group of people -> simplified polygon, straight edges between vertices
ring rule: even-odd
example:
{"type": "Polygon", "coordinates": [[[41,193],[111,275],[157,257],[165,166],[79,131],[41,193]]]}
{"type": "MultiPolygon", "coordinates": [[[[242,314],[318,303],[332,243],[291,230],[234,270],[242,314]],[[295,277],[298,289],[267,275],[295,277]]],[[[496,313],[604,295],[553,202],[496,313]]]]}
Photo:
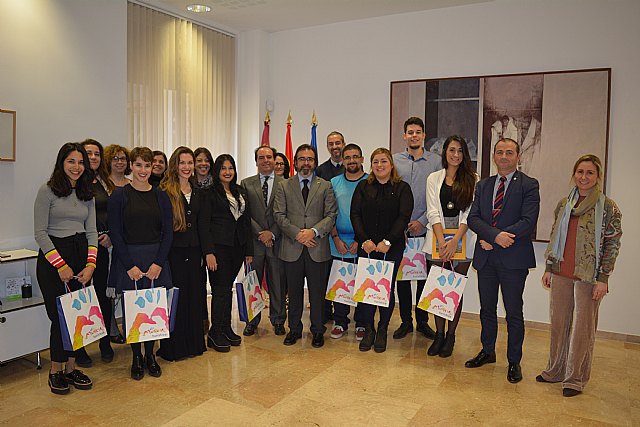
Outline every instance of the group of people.
{"type": "MultiPolygon", "coordinates": [[[[311,343],[316,348],[324,346],[325,323],[334,320],[330,338],[339,339],[348,333],[350,306],[324,299],[333,259],[356,263],[359,256],[394,262],[389,305],[385,308],[360,302],[354,311],[355,335],[361,351],[384,352],[397,290],[402,324],[391,335],[400,340],[414,330],[412,282],[395,280],[408,237],[423,237],[428,266],[445,264],[464,276],[472,263],[478,274],[482,350],[464,365],[473,369],[496,361],[498,291],[502,292],[508,331],[508,380],[515,384],[523,378],[520,366],[524,336],[523,293],[528,270],[536,266],[532,240],[539,213],[540,199],[538,181],[517,170],[521,147],[513,139],[503,138],[494,145],[493,158],[499,174],[480,180],[474,168],[465,139],[455,135],[446,139],[441,156],[424,149],[425,133],[423,120],[413,116],[404,123],[405,151],[393,154],[387,148],[377,148],[370,154],[370,172],[364,172],[362,149],[335,130],[326,137],[330,159],[319,166],[316,147],[300,144],[292,160],[293,177],[287,157],[267,145],[255,149],[256,174],[238,182],[235,159],[223,153],[214,160],[208,149],[180,147],[169,157],[146,148],[104,147],[94,140],[62,145],[50,180],[39,189],[35,204],[35,238],[40,247],[36,273],[51,323],[51,368],[48,382],[53,393],[66,394],[70,387],[91,389],[91,379],[76,367],[77,361],[89,357],[81,350],[70,352],[63,349],[56,302],[56,297],[93,281],[106,323],[114,316],[110,298],[125,291],[159,286],[180,288],[175,329],[154,354],[154,341],[132,345],[131,378],[162,375],[155,355],[172,361],[203,354],[207,346],[221,353],[241,344],[242,338],[231,328],[232,286],[241,266],[254,269],[260,282],[265,281],[269,298],[269,318],[275,335],[284,336],[284,345],[293,345],[302,338],[305,284],[308,291],[311,343]],[[207,314],[206,274],[211,285],[210,329],[202,330],[207,314]],[[466,254],[455,256],[461,239],[466,239],[466,254]]],[[[558,202],[542,285],[551,288],[551,350],[548,368],[535,378],[539,382],[562,382],[564,396],[579,395],[589,379],[599,303],[608,290],[607,283],[620,247],[621,213],[613,201],[602,194],[603,167],[597,156],[584,155],[575,162],[569,196],[558,202]]],[[[462,299],[452,321],[434,315],[435,331],[428,325],[428,312],[415,308],[415,330],[433,341],[426,351],[429,356],[449,357],[453,353],[456,329],[462,308],[462,299]]],[[[100,339],[101,359],[108,363],[114,358],[110,338],[100,339]]],[[[254,335],[261,319],[260,313],[244,327],[243,336],[254,335]]],[[[421,295],[425,282],[418,280],[415,298],[421,295]]]]}

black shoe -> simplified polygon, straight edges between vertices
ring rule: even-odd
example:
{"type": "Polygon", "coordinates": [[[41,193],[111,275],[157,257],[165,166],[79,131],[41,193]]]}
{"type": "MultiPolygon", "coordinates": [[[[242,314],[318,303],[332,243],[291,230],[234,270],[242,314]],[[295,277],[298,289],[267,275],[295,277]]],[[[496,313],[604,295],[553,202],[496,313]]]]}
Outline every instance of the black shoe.
{"type": "Polygon", "coordinates": [[[408,333],[413,331],[413,326],[412,322],[402,322],[399,328],[395,331],[394,330],[393,337],[395,339],[400,339],[405,337],[408,333]]]}
{"type": "Polygon", "coordinates": [[[444,333],[440,332],[436,333],[435,338],[433,342],[429,348],[428,347],[427,354],[429,356],[435,356],[439,354],[444,344],[445,340],[444,333]]]}
{"type": "Polygon", "coordinates": [[[578,395],[582,393],[581,391],[573,389],[567,388],[563,388],[562,393],[564,397],[573,397],[578,395]]]}
{"type": "Polygon", "coordinates": [[[94,365],[93,364],[91,357],[87,354],[86,349],[83,347],[77,351],[75,360],[75,364],[80,367],[85,368],[90,368],[94,365]]]}
{"type": "Polygon", "coordinates": [[[416,331],[420,333],[428,339],[432,340],[435,339],[435,331],[425,322],[423,323],[418,323],[416,327],[416,331]]]}
{"type": "Polygon", "coordinates": [[[126,339],[120,333],[116,336],[110,336],[110,339],[111,343],[120,344],[124,344],[126,343],[126,339]]]}
{"type": "Polygon", "coordinates": [[[161,369],[155,358],[156,357],[152,354],[150,355],[146,355],[145,358],[145,364],[147,369],[150,376],[155,377],[160,377],[162,373],[161,369]]]}
{"type": "Polygon", "coordinates": [[[224,334],[220,332],[214,332],[210,331],[207,335],[207,346],[213,349],[218,352],[229,352],[231,344],[224,334]]]}
{"type": "Polygon", "coordinates": [[[444,344],[441,349],[439,353],[439,357],[446,358],[451,356],[454,348],[455,342],[455,334],[451,334],[447,333],[444,344]]]}
{"type": "Polygon", "coordinates": [[[387,327],[383,327],[379,326],[375,337],[374,348],[375,353],[381,353],[386,350],[387,342],[387,327]]]}
{"type": "Polygon", "coordinates": [[[114,352],[111,348],[107,349],[109,350],[101,351],[101,360],[105,363],[111,363],[113,360],[114,356],[114,352]]]}
{"type": "Polygon", "coordinates": [[[71,391],[63,371],[59,371],[54,373],[49,373],[48,384],[52,393],[62,395],[67,394],[71,391]]]}
{"type": "Polygon", "coordinates": [[[312,344],[313,348],[319,348],[323,346],[324,344],[324,337],[323,333],[313,333],[312,344]]]}
{"type": "Polygon", "coordinates": [[[275,335],[280,336],[287,334],[284,326],[285,325],[277,324],[275,325],[274,326],[274,331],[275,335]]]}
{"type": "Polygon", "coordinates": [[[243,333],[244,336],[251,336],[255,334],[256,330],[256,326],[252,324],[248,323],[245,327],[243,333]]]}
{"type": "Polygon", "coordinates": [[[372,327],[365,327],[364,335],[363,339],[359,342],[359,350],[363,352],[369,351],[373,347],[376,336],[376,330],[372,327]]]}
{"type": "Polygon", "coordinates": [[[482,366],[488,363],[496,363],[496,358],[495,353],[491,354],[488,354],[481,350],[474,358],[469,360],[465,362],[465,367],[470,368],[477,368],[482,366]]]}
{"type": "Polygon", "coordinates": [[[295,333],[291,331],[286,335],[286,336],[283,342],[284,345],[289,346],[294,345],[297,341],[299,339],[302,337],[302,333],[295,333]]]}
{"type": "Polygon", "coordinates": [[[142,355],[134,355],[133,358],[131,370],[131,378],[138,381],[144,377],[145,373],[144,368],[143,359],[142,355]]]}
{"type": "Polygon", "coordinates": [[[541,375],[537,375],[535,379],[536,379],[536,382],[543,383],[555,383],[558,381],[551,381],[547,380],[541,375]]]}
{"type": "Polygon", "coordinates": [[[74,370],[65,374],[65,379],[69,385],[73,385],[76,389],[87,390],[92,389],[92,383],[91,379],[80,370],[74,369],[74,370]]]}
{"type": "Polygon", "coordinates": [[[235,333],[231,327],[229,327],[225,329],[224,334],[231,346],[240,346],[242,340],[241,336],[235,333]]]}
{"type": "Polygon", "coordinates": [[[509,382],[514,384],[520,382],[522,379],[522,375],[521,368],[519,363],[509,363],[509,366],[507,375],[507,379],[509,382]]]}

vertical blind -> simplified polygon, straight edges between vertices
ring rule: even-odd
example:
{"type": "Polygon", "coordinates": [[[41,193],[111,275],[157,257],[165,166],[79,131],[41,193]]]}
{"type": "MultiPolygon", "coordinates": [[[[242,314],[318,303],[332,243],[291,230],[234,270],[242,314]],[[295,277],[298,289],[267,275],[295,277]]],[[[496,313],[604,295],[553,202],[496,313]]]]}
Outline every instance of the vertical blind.
{"type": "Polygon", "coordinates": [[[236,42],[233,37],[136,4],[128,3],[128,22],[127,45],[128,134],[130,146],[146,146],[154,150],[164,151],[168,156],[179,146],[184,145],[193,148],[204,146],[214,154],[234,152],[235,134],[235,68],[236,42]]]}

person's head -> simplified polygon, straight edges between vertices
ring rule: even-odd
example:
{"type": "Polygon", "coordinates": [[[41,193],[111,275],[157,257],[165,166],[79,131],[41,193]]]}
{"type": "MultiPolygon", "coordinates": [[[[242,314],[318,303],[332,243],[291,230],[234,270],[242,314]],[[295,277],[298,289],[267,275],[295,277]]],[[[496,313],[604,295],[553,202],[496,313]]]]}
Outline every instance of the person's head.
{"type": "Polygon", "coordinates": [[[443,146],[442,165],[445,170],[450,166],[466,169],[472,168],[472,162],[466,141],[461,137],[457,135],[452,135],[447,138],[443,146]]]}
{"type": "Polygon", "coordinates": [[[199,179],[203,179],[207,177],[211,172],[211,167],[214,163],[211,152],[207,148],[203,147],[199,147],[194,151],[195,159],[195,171],[196,175],[199,179]]]}
{"type": "Polygon", "coordinates": [[[274,171],[276,175],[282,176],[286,179],[289,178],[290,172],[290,167],[289,162],[286,156],[282,153],[276,153],[275,158],[274,167],[274,171]]]}
{"type": "Polygon", "coordinates": [[[344,137],[339,131],[333,131],[327,135],[327,149],[331,157],[334,162],[342,162],[342,152],[345,146],[344,137]]]}
{"type": "Polygon", "coordinates": [[[109,176],[109,173],[106,164],[103,146],[97,141],[93,139],[87,139],[81,143],[88,155],[90,168],[93,172],[95,178],[101,179],[106,188],[109,193],[113,192],[114,186],[109,176]]]}
{"type": "Polygon", "coordinates": [[[89,169],[89,158],[82,144],[73,142],[69,142],[64,144],[59,150],[53,172],[47,184],[55,195],[59,197],[65,197],[69,196],[75,187],[77,197],[82,200],[90,200],[93,196],[90,185],[93,179],[93,174],[84,172],[89,169]]]}
{"type": "Polygon", "coordinates": [[[130,166],[132,177],[132,181],[141,184],[148,183],[149,178],[152,170],[153,153],[148,147],[134,147],[129,154],[130,160],[130,166]]]}
{"type": "Polygon", "coordinates": [[[498,170],[498,174],[505,176],[516,170],[520,157],[520,149],[519,145],[515,140],[508,138],[503,138],[498,141],[494,147],[493,158],[498,170]]]}
{"type": "Polygon", "coordinates": [[[115,144],[105,147],[105,163],[110,174],[127,175],[131,174],[130,163],[130,159],[129,150],[122,146],[115,144]]]}
{"type": "Polygon", "coordinates": [[[315,148],[308,144],[302,144],[297,148],[295,152],[294,159],[295,168],[298,173],[304,177],[308,177],[311,176],[317,166],[317,152],[315,148]]]}
{"type": "Polygon", "coordinates": [[[235,187],[237,183],[236,162],[230,154],[221,154],[215,160],[212,173],[214,181],[220,183],[225,188],[235,187]]]}
{"type": "Polygon", "coordinates": [[[504,130],[505,129],[506,129],[508,125],[509,121],[509,117],[507,115],[503,115],[500,120],[504,130]]]}
{"type": "Polygon", "coordinates": [[[405,121],[404,126],[404,133],[403,138],[405,141],[408,148],[412,150],[418,149],[424,146],[424,141],[426,136],[424,128],[424,124],[423,120],[418,117],[411,117],[405,121]]]}
{"type": "Polygon", "coordinates": [[[453,187],[453,199],[456,207],[464,211],[470,206],[473,200],[475,185],[477,178],[477,174],[475,170],[471,159],[466,141],[460,136],[454,135],[447,138],[443,146],[442,165],[444,169],[455,168],[453,187]]]}
{"type": "Polygon", "coordinates": [[[259,173],[263,175],[269,175],[273,172],[275,164],[275,158],[276,152],[275,148],[268,146],[261,146],[254,151],[256,164],[259,173]]]}
{"type": "Polygon", "coordinates": [[[168,163],[166,155],[162,151],[156,150],[153,152],[152,173],[159,177],[163,176],[167,168],[167,163],[168,163]]]}
{"type": "Polygon", "coordinates": [[[395,183],[399,182],[401,178],[395,168],[391,152],[386,148],[381,147],[374,150],[370,156],[371,168],[371,173],[367,179],[369,183],[377,180],[382,183],[390,182],[395,183]]]}
{"type": "Polygon", "coordinates": [[[194,172],[195,164],[195,157],[193,152],[190,148],[183,146],[176,148],[172,154],[168,163],[167,174],[172,179],[177,181],[181,179],[188,180],[191,178],[194,172]]]}
{"type": "Polygon", "coordinates": [[[601,188],[602,186],[603,169],[601,160],[596,155],[590,154],[579,157],[573,166],[572,180],[580,192],[584,195],[589,192],[595,187],[601,188]]]}
{"type": "Polygon", "coordinates": [[[347,172],[351,174],[355,174],[359,172],[362,168],[363,160],[362,151],[360,147],[356,144],[350,143],[345,146],[342,153],[343,157],[343,163],[347,172]]]}

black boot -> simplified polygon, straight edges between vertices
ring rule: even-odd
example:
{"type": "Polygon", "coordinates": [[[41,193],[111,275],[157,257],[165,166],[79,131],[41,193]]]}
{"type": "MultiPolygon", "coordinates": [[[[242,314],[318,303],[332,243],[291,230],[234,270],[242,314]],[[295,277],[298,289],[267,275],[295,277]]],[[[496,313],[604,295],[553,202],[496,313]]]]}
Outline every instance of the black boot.
{"type": "Polygon", "coordinates": [[[445,341],[439,353],[439,356],[445,358],[450,357],[452,354],[455,342],[455,334],[453,333],[447,333],[445,341]]]}
{"type": "Polygon", "coordinates": [[[436,332],[434,340],[430,347],[429,347],[427,351],[427,355],[431,356],[435,356],[439,354],[443,345],[444,345],[445,340],[444,333],[440,332],[436,332]]]}
{"type": "Polygon", "coordinates": [[[359,350],[364,352],[370,350],[374,343],[376,336],[376,330],[370,326],[366,326],[363,339],[359,342],[359,350]]]}
{"type": "Polygon", "coordinates": [[[131,378],[135,380],[141,380],[144,376],[145,372],[144,371],[143,356],[134,354],[132,363],[131,372],[131,378]]]}
{"type": "Polygon", "coordinates": [[[213,349],[218,352],[229,352],[231,344],[230,342],[222,331],[216,330],[218,331],[210,331],[207,337],[207,346],[213,349]]]}
{"type": "Polygon", "coordinates": [[[150,375],[154,377],[160,377],[162,373],[161,369],[155,358],[153,352],[150,354],[145,355],[145,361],[146,367],[150,375]]]}
{"type": "Polygon", "coordinates": [[[381,353],[386,350],[387,342],[387,326],[382,326],[378,325],[378,330],[376,334],[374,346],[374,351],[377,353],[381,353]]]}

